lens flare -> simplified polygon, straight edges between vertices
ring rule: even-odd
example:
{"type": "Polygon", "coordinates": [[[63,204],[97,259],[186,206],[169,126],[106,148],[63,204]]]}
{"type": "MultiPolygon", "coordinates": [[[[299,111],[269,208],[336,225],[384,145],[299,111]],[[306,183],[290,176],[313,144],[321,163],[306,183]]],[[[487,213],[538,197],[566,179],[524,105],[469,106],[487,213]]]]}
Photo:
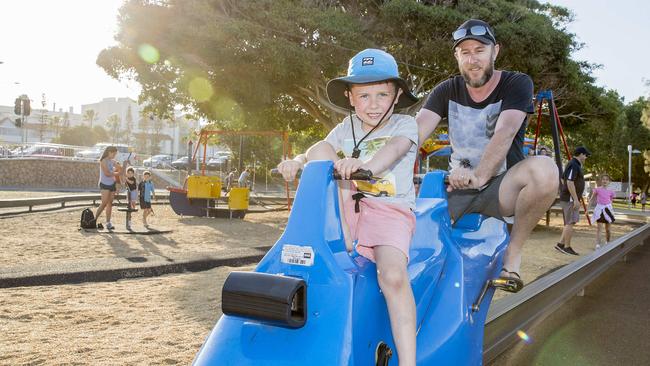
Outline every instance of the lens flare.
{"type": "Polygon", "coordinates": [[[196,77],[190,81],[188,88],[189,93],[191,97],[200,103],[203,102],[208,101],[212,96],[214,94],[213,89],[210,83],[207,79],[200,77],[196,77]]]}
{"type": "Polygon", "coordinates": [[[146,62],[151,64],[155,63],[159,60],[160,56],[158,50],[153,46],[149,44],[143,44],[139,46],[138,51],[139,56],[146,62]]]}
{"type": "Polygon", "coordinates": [[[530,344],[532,341],[532,339],[523,331],[518,329],[517,334],[525,343],[530,344]]]}
{"type": "Polygon", "coordinates": [[[235,101],[227,97],[222,96],[213,101],[212,107],[215,117],[222,119],[231,120],[236,118],[235,114],[236,114],[237,105],[235,101]]]}

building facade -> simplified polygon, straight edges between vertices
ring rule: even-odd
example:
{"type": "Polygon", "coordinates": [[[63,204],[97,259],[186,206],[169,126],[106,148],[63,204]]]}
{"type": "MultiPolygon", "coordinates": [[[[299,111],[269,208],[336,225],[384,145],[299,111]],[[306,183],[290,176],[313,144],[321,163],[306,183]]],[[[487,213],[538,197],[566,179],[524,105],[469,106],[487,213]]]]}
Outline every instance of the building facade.
{"type": "Polygon", "coordinates": [[[175,157],[186,155],[186,138],[192,130],[199,128],[199,121],[187,120],[179,110],[173,121],[162,121],[142,114],[143,108],[135,101],[129,98],[105,98],[96,103],[81,105],[81,113],[73,113],[72,106],[66,113],[61,109],[54,111],[36,109],[33,103],[31,115],[26,118],[25,128],[17,127],[14,121],[19,117],[14,114],[14,106],[0,106],[0,145],[19,144],[23,141],[23,133],[26,133],[26,143],[45,142],[52,142],[56,135],[49,124],[51,118],[57,116],[70,127],[82,125],[102,126],[108,133],[113,143],[125,143],[128,117],[129,113],[132,123],[129,142],[141,155],[147,155],[154,152],[171,155],[175,157]],[[116,132],[115,125],[108,122],[112,115],[117,116],[118,126],[116,132]],[[91,109],[94,116],[91,122],[86,114],[91,109]],[[145,141],[149,143],[144,146],[138,146],[138,141],[145,141]],[[157,142],[157,149],[152,148],[152,141],[157,142]]]}

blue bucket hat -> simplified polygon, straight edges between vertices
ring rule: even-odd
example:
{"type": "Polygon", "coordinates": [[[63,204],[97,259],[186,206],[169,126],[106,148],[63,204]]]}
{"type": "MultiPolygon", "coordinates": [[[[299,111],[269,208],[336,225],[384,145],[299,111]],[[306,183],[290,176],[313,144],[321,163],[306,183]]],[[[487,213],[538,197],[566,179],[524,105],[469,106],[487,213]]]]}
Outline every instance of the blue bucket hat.
{"type": "Polygon", "coordinates": [[[376,49],[367,49],[360,52],[350,59],[347,76],[334,79],[329,81],[326,87],[327,95],[331,103],[343,109],[351,109],[349,98],[345,95],[345,91],[348,90],[350,85],[357,84],[365,84],[386,81],[394,81],[402,91],[395,108],[398,109],[410,107],[418,101],[418,98],[412,94],[407,85],[406,81],[400,78],[396,61],[391,55],[384,51],[376,49]]]}

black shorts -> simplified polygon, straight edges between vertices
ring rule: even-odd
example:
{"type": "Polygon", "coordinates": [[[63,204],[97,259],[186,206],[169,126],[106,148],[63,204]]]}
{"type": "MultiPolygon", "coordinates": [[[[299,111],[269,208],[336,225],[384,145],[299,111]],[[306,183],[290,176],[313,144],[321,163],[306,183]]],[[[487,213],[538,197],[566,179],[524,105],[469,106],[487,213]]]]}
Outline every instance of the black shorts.
{"type": "Polygon", "coordinates": [[[494,177],[487,183],[485,188],[481,190],[475,189],[454,190],[448,193],[448,208],[451,219],[455,222],[466,214],[473,213],[477,213],[499,219],[503,221],[511,223],[512,220],[503,217],[499,210],[499,189],[506,172],[494,177]]]}
{"type": "Polygon", "coordinates": [[[140,208],[143,209],[150,209],[151,207],[151,202],[148,202],[143,199],[141,199],[139,200],[140,208]]]}
{"type": "Polygon", "coordinates": [[[116,190],[116,184],[114,183],[110,185],[107,185],[100,182],[99,185],[100,190],[107,190],[111,192],[115,192],[116,190]]]}

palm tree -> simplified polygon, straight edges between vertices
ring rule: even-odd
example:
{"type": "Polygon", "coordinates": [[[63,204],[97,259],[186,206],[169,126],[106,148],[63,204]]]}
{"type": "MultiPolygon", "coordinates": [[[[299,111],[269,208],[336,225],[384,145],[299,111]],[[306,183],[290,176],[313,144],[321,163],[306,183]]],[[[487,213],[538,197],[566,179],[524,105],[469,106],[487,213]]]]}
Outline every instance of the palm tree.
{"type": "Polygon", "coordinates": [[[113,114],[107,118],[106,124],[109,129],[110,130],[113,137],[113,143],[117,143],[118,141],[118,135],[120,130],[121,124],[121,120],[117,114],[113,114]]]}
{"type": "Polygon", "coordinates": [[[64,129],[68,129],[70,126],[70,117],[68,112],[65,112],[63,116],[62,123],[63,130],[64,129]]]}
{"type": "Polygon", "coordinates": [[[134,132],[134,124],[132,112],[131,105],[129,105],[127,111],[126,119],[125,121],[126,123],[124,132],[125,138],[125,144],[130,145],[133,132],[134,132]]]}
{"type": "Polygon", "coordinates": [[[84,121],[88,121],[89,123],[90,128],[92,129],[94,120],[97,116],[94,110],[90,109],[89,109],[85,111],[83,115],[83,119],[84,121]]]}
{"type": "Polygon", "coordinates": [[[152,127],[153,123],[153,116],[147,113],[141,112],[140,117],[138,121],[138,126],[139,132],[136,136],[136,142],[138,150],[139,151],[149,152],[150,138],[149,140],[150,131],[152,127]]]}
{"type": "Polygon", "coordinates": [[[55,134],[57,141],[60,137],[60,131],[62,124],[63,120],[62,117],[58,116],[54,116],[50,118],[50,125],[55,134]]]}

